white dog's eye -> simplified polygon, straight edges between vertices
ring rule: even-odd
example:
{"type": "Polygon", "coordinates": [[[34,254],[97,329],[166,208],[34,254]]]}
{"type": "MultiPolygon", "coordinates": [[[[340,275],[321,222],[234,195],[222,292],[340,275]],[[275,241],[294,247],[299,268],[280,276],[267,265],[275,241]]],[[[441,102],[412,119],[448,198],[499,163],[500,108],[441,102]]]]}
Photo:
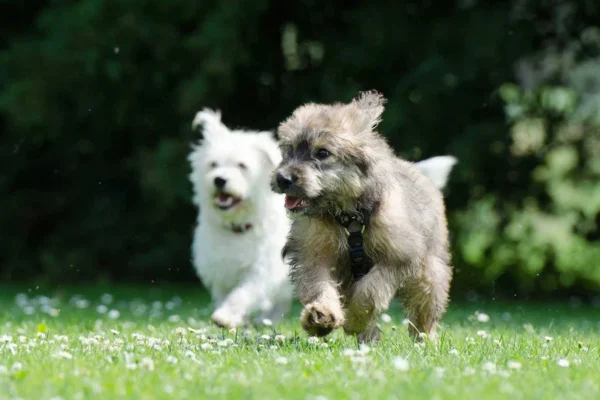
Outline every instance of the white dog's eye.
{"type": "Polygon", "coordinates": [[[209,166],[211,169],[214,168],[218,167],[217,166],[217,163],[213,161],[213,162],[210,163],[209,166]]]}
{"type": "Polygon", "coordinates": [[[247,168],[246,164],[242,163],[238,163],[238,167],[243,170],[246,170],[247,168]]]}

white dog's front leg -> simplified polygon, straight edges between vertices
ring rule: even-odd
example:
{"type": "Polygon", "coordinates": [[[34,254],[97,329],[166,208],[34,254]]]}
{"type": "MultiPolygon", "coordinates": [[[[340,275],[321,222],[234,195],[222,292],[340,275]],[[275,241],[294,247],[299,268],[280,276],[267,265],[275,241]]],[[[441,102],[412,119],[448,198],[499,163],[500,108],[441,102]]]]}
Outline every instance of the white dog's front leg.
{"type": "Polygon", "coordinates": [[[236,328],[248,322],[248,316],[256,304],[259,296],[262,291],[261,284],[254,279],[251,279],[243,282],[230,293],[221,303],[211,316],[211,320],[219,326],[227,328],[236,328]]]}
{"type": "Polygon", "coordinates": [[[211,318],[216,324],[223,327],[234,328],[249,322],[249,317],[252,312],[259,311],[264,314],[273,309],[277,304],[272,303],[277,300],[277,293],[287,281],[287,268],[280,259],[280,254],[279,250],[270,245],[263,247],[260,251],[257,259],[251,270],[247,271],[246,278],[235,288],[229,293],[214,313],[211,318]]]}

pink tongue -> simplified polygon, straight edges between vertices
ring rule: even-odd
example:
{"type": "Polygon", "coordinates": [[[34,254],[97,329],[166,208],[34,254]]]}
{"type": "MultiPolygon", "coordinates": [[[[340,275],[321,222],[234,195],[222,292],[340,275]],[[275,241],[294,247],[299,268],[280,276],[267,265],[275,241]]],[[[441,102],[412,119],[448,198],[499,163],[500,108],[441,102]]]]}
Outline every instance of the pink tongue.
{"type": "Polygon", "coordinates": [[[292,209],[296,207],[301,203],[301,199],[297,197],[290,196],[286,196],[285,199],[285,207],[288,209],[292,209]]]}

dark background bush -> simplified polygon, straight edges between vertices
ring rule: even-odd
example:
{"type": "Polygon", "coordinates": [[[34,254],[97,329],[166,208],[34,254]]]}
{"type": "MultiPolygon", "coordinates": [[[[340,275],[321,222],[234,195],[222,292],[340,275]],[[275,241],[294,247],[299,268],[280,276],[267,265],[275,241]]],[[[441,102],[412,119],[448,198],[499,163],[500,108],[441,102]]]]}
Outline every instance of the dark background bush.
{"type": "Polygon", "coordinates": [[[348,101],[361,89],[379,89],[389,100],[381,128],[400,155],[413,160],[440,154],[454,154],[460,161],[446,190],[456,269],[454,291],[493,290],[499,294],[573,292],[600,289],[600,263],[598,223],[600,207],[598,117],[593,110],[600,92],[598,53],[600,41],[594,26],[600,19],[598,2],[515,1],[488,5],[475,1],[371,2],[337,1],[193,1],[105,0],[0,2],[0,132],[0,279],[54,282],[112,280],[197,282],[188,258],[194,219],[186,158],[190,143],[199,136],[189,127],[196,110],[206,106],[221,109],[227,125],[271,130],[297,106],[306,101],[348,101]],[[577,81],[564,72],[590,62],[592,72],[577,81]],[[563,141],[565,126],[583,133],[563,141]],[[558,158],[549,150],[566,147],[558,158]],[[548,72],[551,62],[561,65],[548,72]],[[535,145],[526,147],[531,134],[535,145]],[[551,231],[560,236],[548,240],[551,231]]]}

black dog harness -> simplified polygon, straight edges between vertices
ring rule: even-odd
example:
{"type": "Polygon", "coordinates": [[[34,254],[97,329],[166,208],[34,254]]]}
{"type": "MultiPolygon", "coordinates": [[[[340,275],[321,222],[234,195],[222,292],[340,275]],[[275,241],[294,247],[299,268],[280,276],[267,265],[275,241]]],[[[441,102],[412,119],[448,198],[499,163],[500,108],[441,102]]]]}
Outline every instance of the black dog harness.
{"type": "Polygon", "coordinates": [[[369,223],[371,212],[365,209],[359,209],[357,213],[353,214],[343,214],[336,216],[336,220],[344,229],[348,237],[350,264],[351,262],[352,274],[356,282],[369,272],[373,265],[373,261],[366,253],[364,247],[364,238],[363,234],[365,229],[369,223]]]}

